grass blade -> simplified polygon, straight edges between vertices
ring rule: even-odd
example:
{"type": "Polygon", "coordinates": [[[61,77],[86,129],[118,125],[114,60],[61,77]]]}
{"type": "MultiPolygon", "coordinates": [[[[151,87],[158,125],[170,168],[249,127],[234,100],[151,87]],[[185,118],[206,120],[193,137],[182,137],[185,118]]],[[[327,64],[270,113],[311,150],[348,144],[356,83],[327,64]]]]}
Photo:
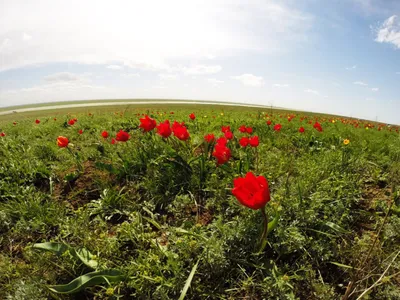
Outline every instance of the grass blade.
{"type": "Polygon", "coordinates": [[[184,299],[189,288],[191,284],[193,278],[198,266],[200,259],[199,259],[193,267],[190,273],[188,278],[187,279],[184,287],[179,298],[179,300],[183,300],[184,299]]]}

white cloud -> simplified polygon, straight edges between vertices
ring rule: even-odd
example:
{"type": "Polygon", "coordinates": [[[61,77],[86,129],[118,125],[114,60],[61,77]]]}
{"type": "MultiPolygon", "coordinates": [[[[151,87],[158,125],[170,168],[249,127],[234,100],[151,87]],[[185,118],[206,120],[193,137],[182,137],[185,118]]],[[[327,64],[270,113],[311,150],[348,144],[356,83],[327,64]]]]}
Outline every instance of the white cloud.
{"type": "Polygon", "coordinates": [[[210,58],[237,54],[242,52],[279,53],[293,49],[292,45],[297,45],[307,40],[307,34],[314,19],[310,15],[299,11],[280,1],[244,0],[227,1],[223,0],[195,0],[191,1],[175,0],[128,1],[122,0],[109,1],[95,0],[82,1],[76,0],[65,1],[57,0],[28,1],[20,0],[4,0],[0,14],[0,45],[7,39],[13,42],[8,48],[1,47],[0,71],[32,65],[60,62],[73,62],[89,64],[121,64],[132,67],[162,70],[179,60],[190,62],[199,61],[206,56],[210,58]],[[34,38],[28,44],[20,38],[26,32],[34,38]]]}
{"type": "Polygon", "coordinates": [[[159,78],[162,80],[175,80],[179,77],[175,74],[158,74],[159,78]]]}
{"type": "Polygon", "coordinates": [[[369,85],[361,81],[356,81],[352,83],[355,85],[365,86],[369,85]]]}
{"type": "Polygon", "coordinates": [[[308,89],[304,90],[304,92],[313,94],[318,96],[321,94],[316,90],[311,89],[308,89]]]}
{"type": "Polygon", "coordinates": [[[379,88],[371,88],[371,91],[376,92],[380,91],[379,90],[379,88]]]}
{"type": "Polygon", "coordinates": [[[260,76],[256,76],[252,74],[243,74],[239,76],[231,76],[232,79],[239,80],[242,84],[246,86],[259,87],[264,85],[264,81],[263,77],[260,76]]]}
{"type": "Polygon", "coordinates": [[[131,78],[136,77],[140,77],[140,74],[136,73],[125,73],[121,74],[122,77],[131,78]]]}
{"type": "Polygon", "coordinates": [[[195,66],[187,67],[182,67],[181,70],[184,74],[189,75],[199,75],[214,74],[220,72],[222,69],[222,67],[218,65],[193,65],[195,66]]]}
{"type": "Polygon", "coordinates": [[[346,67],[346,70],[353,70],[357,68],[357,67],[358,66],[354,65],[350,67],[346,67]]]}
{"type": "Polygon", "coordinates": [[[83,78],[78,75],[73,73],[67,72],[61,72],[53,74],[44,77],[43,79],[48,82],[65,82],[78,81],[82,79],[83,78]]]}
{"type": "Polygon", "coordinates": [[[109,65],[105,68],[113,70],[119,70],[123,69],[123,67],[119,65],[109,65]]]}
{"type": "Polygon", "coordinates": [[[398,16],[394,15],[384,21],[376,30],[376,34],[375,41],[381,43],[389,43],[400,49],[400,22],[398,18],[398,16]]]}
{"type": "Polygon", "coordinates": [[[23,41],[28,41],[32,39],[32,36],[24,32],[22,38],[23,41]]]}
{"type": "Polygon", "coordinates": [[[220,84],[224,83],[224,81],[216,79],[217,78],[209,78],[206,80],[214,86],[218,86],[220,84]]]}
{"type": "Polygon", "coordinates": [[[273,84],[274,87],[283,88],[289,87],[289,84],[273,84]]]}

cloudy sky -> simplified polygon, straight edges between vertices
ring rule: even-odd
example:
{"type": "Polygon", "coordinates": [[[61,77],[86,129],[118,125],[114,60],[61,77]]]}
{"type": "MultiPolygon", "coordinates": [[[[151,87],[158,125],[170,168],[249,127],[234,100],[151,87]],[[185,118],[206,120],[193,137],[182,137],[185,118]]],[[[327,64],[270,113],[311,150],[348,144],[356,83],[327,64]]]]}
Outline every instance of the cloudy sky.
{"type": "Polygon", "coordinates": [[[312,111],[327,112],[400,124],[400,0],[212,0],[80,1],[42,0],[38,1],[0,0],[0,107],[30,103],[82,99],[167,98],[216,100],[263,104],[312,111]]]}

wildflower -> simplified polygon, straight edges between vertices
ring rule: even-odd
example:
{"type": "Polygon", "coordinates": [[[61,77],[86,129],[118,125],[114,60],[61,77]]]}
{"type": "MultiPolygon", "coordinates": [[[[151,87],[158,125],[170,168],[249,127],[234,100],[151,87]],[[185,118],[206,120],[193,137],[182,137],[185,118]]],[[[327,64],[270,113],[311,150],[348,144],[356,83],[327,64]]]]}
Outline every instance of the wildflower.
{"type": "Polygon", "coordinates": [[[3,132],[1,132],[0,135],[1,137],[5,137],[7,135],[3,132]]]}
{"type": "Polygon", "coordinates": [[[246,126],[245,125],[241,125],[239,128],[239,130],[241,133],[245,133],[246,131],[246,126]]]}
{"type": "Polygon", "coordinates": [[[214,134],[208,134],[204,136],[204,140],[208,143],[211,143],[215,141],[215,137],[214,134]]]}
{"type": "Polygon", "coordinates": [[[17,126],[17,122],[13,122],[14,127],[16,124],[17,126]]]}
{"type": "Polygon", "coordinates": [[[251,127],[247,127],[246,130],[247,133],[250,134],[253,132],[253,128],[251,127]]]}
{"type": "Polygon", "coordinates": [[[80,135],[83,134],[83,130],[81,128],[78,132],[80,135]]]}
{"type": "Polygon", "coordinates": [[[322,127],[320,123],[316,122],[315,123],[313,126],[317,131],[322,132],[322,127]]]}
{"type": "Polygon", "coordinates": [[[350,140],[348,139],[344,139],[343,143],[344,145],[348,145],[350,142],[350,140]]]}
{"type": "Polygon", "coordinates": [[[103,138],[106,138],[104,139],[108,138],[109,134],[107,131],[103,131],[101,134],[103,138]]]}
{"type": "Polygon", "coordinates": [[[168,138],[171,134],[172,133],[169,120],[167,120],[162,123],[161,123],[156,127],[157,129],[157,133],[164,138],[168,138]]]}
{"type": "Polygon", "coordinates": [[[215,147],[214,151],[212,155],[217,159],[217,164],[220,165],[225,163],[229,160],[231,156],[231,152],[229,148],[227,147],[222,143],[217,143],[215,147]]]}
{"type": "Polygon", "coordinates": [[[189,116],[189,117],[191,120],[195,120],[196,117],[194,113],[191,113],[189,116]]]}
{"type": "Polygon", "coordinates": [[[143,129],[145,131],[143,132],[148,132],[154,129],[157,125],[155,120],[151,118],[147,115],[145,115],[143,119],[142,117],[140,120],[140,124],[139,127],[143,129]]]}
{"type": "Polygon", "coordinates": [[[122,130],[121,130],[117,133],[116,138],[116,140],[122,142],[126,142],[130,137],[129,133],[126,132],[122,130]]]}
{"type": "Polygon", "coordinates": [[[40,120],[38,119],[36,119],[35,122],[36,124],[40,124],[40,120]]]}
{"type": "Polygon", "coordinates": [[[225,138],[229,140],[231,140],[233,137],[233,133],[229,131],[226,131],[224,134],[225,138]]]}
{"type": "Polygon", "coordinates": [[[59,136],[57,139],[57,144],[60,148],[64,148],[68,146],[69,142],[68,138],[67,138],[63,136],[59,136]]]}
{"type": "Polygon", "coordinates": [[[272,121],[271,120],[267,120],[267,122],[266,122],[269,127],[272,123],[272,121]]]}
{"type": "Polygon", "coordinates": [[[231,131],[230,126],[223,126],[222,125],[221,130],[223,133],[230,131],[231,131]]]}
{"type": "Polygon", "coordinates": [[[281,124],[277,124],[272,128],[276,131],[279,132],[281,130],[282,126],[281,124]]]}
{"type": "Polygon", "coordinates": [[[112,138],[111,140],[111,144],[115,144],[116,142],[115,138],[112,138]]]}
{"type": "Polygon", "coordinates": [[[216,141],[218,145],[226,146],[228,141],[225,137],[220,137],[220,138],[216,140],[218,141],[216,141]]]}
{"type": "Polygon", "coordinates": [[[186,127],[184,126],[175,126],[173,129],[174,136],[176,136],[179,140],[186,141],[190,136],[188,131],[186,127]]]}
{"type": "Polygon", "coordinates": [[[245,177],[240,177],[233,180],[234,188],[232,189],[232,193],[238,200],[241,204],[252,209],[256,210],[264,207],[270,200],[270,193],[268,185],[268,182],[265,177],[261,176],[256,177],[252,172],[248,172],[245,177]]]}
{"type": "Polygon", "coordinates": [[[243,137],[239,140],[239,144],[243,147],[247,147],[249,143],[249,138],[247,137],[243,137]]]}
{"type": "Polygon", "coordinates": [[[249,138],[249,143],[251,147],[258,147],[259,145],[259,138],[258,136],[254,136],[249,138]]]}
{"type": "Polygon", "coordinates": [[[72,119],[68,121],[68,125],[73,126],[75,124],[75,120],[73,119],[72,119]]]}
{"type": "Polygon", "coordinates": [[[301,133],[304,133],[305,131],[304,127],[300,127],[298,131],[301,133]]]}

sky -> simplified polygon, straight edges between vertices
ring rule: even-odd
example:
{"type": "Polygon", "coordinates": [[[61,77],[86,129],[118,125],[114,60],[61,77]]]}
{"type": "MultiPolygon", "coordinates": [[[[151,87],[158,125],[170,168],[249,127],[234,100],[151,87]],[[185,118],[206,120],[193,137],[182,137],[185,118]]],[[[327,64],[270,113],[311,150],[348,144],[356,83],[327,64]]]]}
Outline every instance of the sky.
{"type": "Polygon", "coordinates": [[[230,101],[336,114],[396,124],[400,124],[400,1],[394,0],[175,0],[112,1],[42,0],[35,1],[17,0],[0,0],[0,107],[45,102],[96,99],[152,98],[230,101]]]}

